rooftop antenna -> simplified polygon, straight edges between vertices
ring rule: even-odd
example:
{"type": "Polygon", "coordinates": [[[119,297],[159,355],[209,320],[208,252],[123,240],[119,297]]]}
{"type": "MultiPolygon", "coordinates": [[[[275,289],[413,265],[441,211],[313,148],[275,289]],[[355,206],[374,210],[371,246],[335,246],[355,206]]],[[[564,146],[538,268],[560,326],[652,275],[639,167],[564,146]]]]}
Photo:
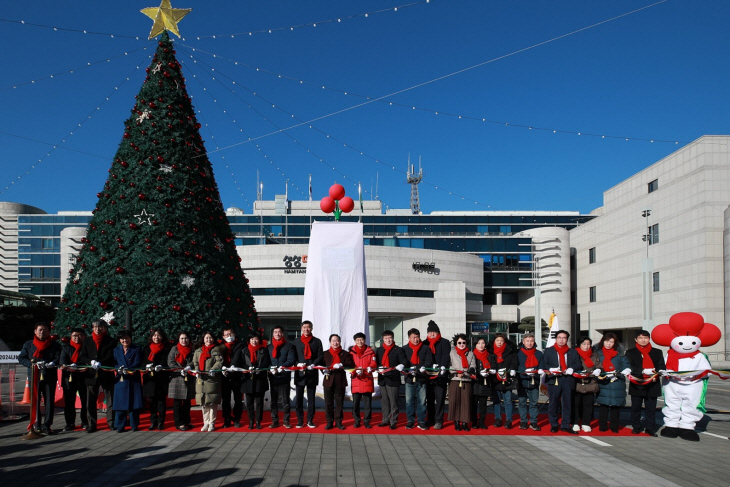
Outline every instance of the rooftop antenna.
{"type": "Polygon", "coordinates": [[[376,177],[375,196],[375,200],[379,200],[378,193],[379,175],[379,174],[380,173],[376,172],[376,177]]]}
{"type": "Polygon", "coordinates": [[[417,174],[415,171],[415,167],[410,162],[410,154],[409,152],[408,160],[407,181],[411,186],[410,210],[413,215],[420,215],[420,203],[419,198],[418,185],[421,181],[423,176],[421,165],[421,158],[419,155],[419,170],[417,174]]]}

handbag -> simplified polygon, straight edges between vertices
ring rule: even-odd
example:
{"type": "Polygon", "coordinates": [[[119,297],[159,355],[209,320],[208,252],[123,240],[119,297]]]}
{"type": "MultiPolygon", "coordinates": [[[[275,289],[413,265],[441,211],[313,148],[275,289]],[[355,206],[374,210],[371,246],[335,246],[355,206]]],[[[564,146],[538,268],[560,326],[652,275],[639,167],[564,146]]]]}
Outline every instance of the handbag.
{"type": "Polygon", "coordinates": [[[594,394],[599,392],[599,386],[597,382],[593,381],[581,381],[576,384],[576,392],[583,394],[593,393],[594,394]]]}

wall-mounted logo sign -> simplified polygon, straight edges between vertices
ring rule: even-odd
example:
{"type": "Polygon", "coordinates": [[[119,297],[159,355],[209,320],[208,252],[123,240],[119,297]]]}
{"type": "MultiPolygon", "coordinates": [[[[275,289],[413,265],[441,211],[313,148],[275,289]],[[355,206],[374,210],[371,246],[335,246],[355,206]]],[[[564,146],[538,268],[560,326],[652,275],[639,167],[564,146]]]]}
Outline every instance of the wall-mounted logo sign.
{"type": "Polygon", "coordinates": [[[285,262],[286,269],[284,269],[285,274],[301,274],[306,273],[306,268],[301,265],[307,263],[307,255],[295,255],[291,256],[287,255],[283,259],[284,264],[285,262]]]}
{"type": "Polygon", "coordinates": [[[433,272],[435,268],[435,262],[414,262],[412,265],[413,270],[417,271],[418,272],[433,272]]]}

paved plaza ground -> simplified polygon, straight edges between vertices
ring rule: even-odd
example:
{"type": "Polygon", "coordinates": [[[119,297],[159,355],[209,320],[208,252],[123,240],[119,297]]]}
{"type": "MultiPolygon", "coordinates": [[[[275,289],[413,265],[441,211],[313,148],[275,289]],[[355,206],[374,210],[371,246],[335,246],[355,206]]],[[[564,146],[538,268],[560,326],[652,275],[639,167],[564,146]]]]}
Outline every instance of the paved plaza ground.
{"type": "MultiPolygon", "coordinates": [[[[699,444],[673,439],[628,436],[595,438],[590,436],[496,436],[473,432],[450,436],[408,436],[311,434],[305,429],[293,434],[259,432],[249,433],[183,433],[174,431],[123,433],[100,431],[91,435],[78,431],[30,441],[19,441],[25,431],[26,423],[0,423],[0,478],[3,486],[118,486],[129,485],[182,486],[195,485],[218,486],[381,486],[416,487],[460,485],[570,486],[581,485],[601,486],[730,486],[730,402],[730,382],[710,379],[707,399],[710,410],[699,427],[703,430],[699,444]]],[[[55,423],[63,425],[63,417],[59,409],[55,423]]],[[[621,415],[625,425],[629,417],[626,410],[621,415]]]]}

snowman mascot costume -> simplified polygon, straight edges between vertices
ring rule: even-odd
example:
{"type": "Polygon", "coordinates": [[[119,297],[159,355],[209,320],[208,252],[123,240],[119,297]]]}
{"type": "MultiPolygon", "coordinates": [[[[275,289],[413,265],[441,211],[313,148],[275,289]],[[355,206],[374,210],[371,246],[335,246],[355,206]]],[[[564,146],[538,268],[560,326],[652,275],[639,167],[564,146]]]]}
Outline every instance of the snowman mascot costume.
{"type": "Polygon", "coordinates": [[[691,371],[699,371],[697,375],[685,377],[674,377],[666,374],[662,380],[665,405],[663,411],[665,427],[661,430],[661,436],[671,438],[679,437],[689,441],[699,441],[699,436],[695,431],[695,424],[701,420],[705,411],[704,404],[708,378],[701,372],[712,368],[706,356],[699,350],[701,346],[710,346],[715,344],[721,339],[721,330],[713,324],[705,323],[702,315],[691,312],[681,312],[670,317],[669,324],[660,324],[652,330],[651,338],[659,345],[670,347],[666,357],[666,368],[668,372],[691,371]]]}

